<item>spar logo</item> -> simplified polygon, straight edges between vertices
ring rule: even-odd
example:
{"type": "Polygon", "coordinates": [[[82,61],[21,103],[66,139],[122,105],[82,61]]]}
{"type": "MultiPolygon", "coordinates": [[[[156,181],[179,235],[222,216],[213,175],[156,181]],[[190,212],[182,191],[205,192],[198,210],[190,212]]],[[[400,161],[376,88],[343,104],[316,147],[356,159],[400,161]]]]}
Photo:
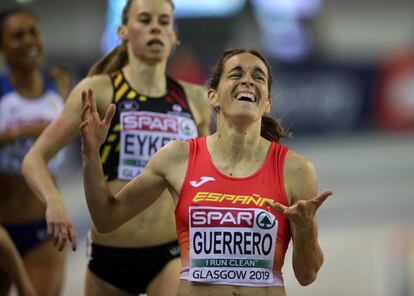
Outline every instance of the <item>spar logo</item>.
{"type": "Polygon", "coordinates": [[[276,223],[276,221],[270,213],[263,211],[258,214],[256,218],[256,224],[262,229],[270,229],[274,227],[276,223]]]}
{"type": "Polygon", "coordinates": [[[121,129],[124,131],[142,131],[161,132],[174,134],[178,134],[180,129],[178,118],[171,116],[157,113],[147,112],[122,112],[121,115],[121,129]]]}
{"type": "Polygon", "coordinates": [[[254,221],[255,217],[254,210],[228,209],[196,209],[190,208],[190,215],[191,227],[222,227],[249,228],[253,228],[254,221]]]}
{"type": "Polygon", "coordinates": [[[190,120],[182,120],[180,126],[181,131],[184,135],[189,136],[194,136],[196,133],[196,127],[192,121],[190,120]]]}

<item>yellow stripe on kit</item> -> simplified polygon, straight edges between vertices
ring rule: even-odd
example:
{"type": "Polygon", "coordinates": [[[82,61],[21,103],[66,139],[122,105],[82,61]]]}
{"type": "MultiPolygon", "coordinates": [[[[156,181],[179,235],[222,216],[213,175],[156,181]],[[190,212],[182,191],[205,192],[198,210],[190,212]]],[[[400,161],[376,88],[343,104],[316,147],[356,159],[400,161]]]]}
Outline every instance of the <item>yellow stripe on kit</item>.
{"type": "Polygon", "coordinates": [[[119,123],[115,125],[113,129],[113,132],[117,132],[121,131],[121,127],[119,123]]]}
{"type": "Polygon", "coordinates": [[[142,95],[139,97],[139,100],[143,102],[147,101],[147,97],[142,95]]]}
{"type": "Polygon", "coordinates": [[[115,100],[115,102],[118,102],[128,89],[128,87],[127,83],[123,83],[122,85],[116,93],[115,100]]]}
{"type": "Polygon", "coordinates": [[[134,90],[130,90],[127,95],[127,97],[126,95],[127,99],[134,99],[137,95],[137,94],[134,90]]]}
{"type": "Polygon", "coordinates": [[[114,83],[115,88],[117,88],[120,84],[122,80],[122,74],[120,73],[118,73],[115,78],[114,83]]]}
{"type": "Polygon", "coordinates": [[[115,141],[117,137],[117,135],[115,134],[111,134],[110,136],[109,134],[107,141],[111,143],[115,141]]]}
{"type": "Polygon", "coordinates": [[[111,146],[109,145],[105,145],[103,149],[103,151],[101,155],[101,162],[104,163],[107,161],[111,148],[111,146]]]}

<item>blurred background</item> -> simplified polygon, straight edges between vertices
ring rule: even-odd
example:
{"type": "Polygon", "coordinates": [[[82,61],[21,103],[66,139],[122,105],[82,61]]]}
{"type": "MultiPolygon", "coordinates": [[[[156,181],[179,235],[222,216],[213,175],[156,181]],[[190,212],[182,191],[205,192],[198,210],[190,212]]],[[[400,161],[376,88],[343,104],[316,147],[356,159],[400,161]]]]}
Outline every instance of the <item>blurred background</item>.
{"type": "MultiPolygon", "coordinates": [[[[169,73],[175,78],[204,84],[211,68],[225,48],[240,47],[254,48],[264,53],[272,65],[274,81],[272,114],[281,118],[295,137],[282,143],[311,159],[316,166],[321,190],[331,189],[335,194],[323,205],[318,214],[320,243],[325,253],[325,263],[316,282],[308,287],[300,287],[294,278],[291,266],[291,253],[287,254],[284,269],[287,295],[350,295],[407,296],[414,295],[414,11],[414,0],[351,0],[345,1],[311,0],[175,0],[178,33],[181,43],[170,58],[169,73]]],[[[124,0],[23,0],[0,0],[0,10],[18,4],[34,10],[41,20],[46,40],[47,65],[59,65],[68,68],[76,82],[84,76],[91,65],[119,41],[114,38],[124,0]]],[[[79,143],[75,143],[68,151],[67,167],[62,171],[60,181],[67,205],[77,227],[80,249],[69,257],[65,295],[82,295],[83,277],[87,260],[86,236],[90,222],[83,195],[79,154],[79,143]]],[[[5,70],[4,65],[0,63],[0,70],[5,70]]]]}

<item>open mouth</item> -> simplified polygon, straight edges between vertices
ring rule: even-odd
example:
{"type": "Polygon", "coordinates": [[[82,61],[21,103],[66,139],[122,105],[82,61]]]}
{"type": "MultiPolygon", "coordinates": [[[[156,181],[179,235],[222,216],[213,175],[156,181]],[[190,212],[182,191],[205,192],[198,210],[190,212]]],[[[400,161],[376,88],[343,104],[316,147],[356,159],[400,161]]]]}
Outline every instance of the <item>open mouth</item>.
{"type": "Polygon", "coordinates": [[[39,49],[36,47],[31,47],[30,49],[26,50],[23,52],[23,56],[27,58],[34,58],[38,56],[39,54],[39,49]]]}
{"type": "Polygon", "coordinates": [[[243,101],[255,103],[257,100],[256,96],[254,94],[247,92],[241,92],[237,94],[235,98],[239,101],[243,101]]]}
{"type": "Polygon", "coordinates": [[[157,39],[151,39],[148,43],[147,41],[147,45],[150,46],[162,46],[160,47],[164,46],[163,42],[161,40],[157,39]]]}

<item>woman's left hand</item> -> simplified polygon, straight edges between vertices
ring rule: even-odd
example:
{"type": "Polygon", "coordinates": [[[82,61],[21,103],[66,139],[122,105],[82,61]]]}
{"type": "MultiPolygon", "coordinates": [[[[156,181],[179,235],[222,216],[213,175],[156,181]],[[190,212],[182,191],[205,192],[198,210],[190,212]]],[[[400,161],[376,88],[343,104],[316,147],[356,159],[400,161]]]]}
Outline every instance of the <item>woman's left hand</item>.
{"type": "Polygon", "coordinates": [[[294,204],[290,206],[286,206],[279,203],[274,203],[266,202],[268,206],[277,212],[281,213],[287,217],[290,223],[292,223],[295,227],[295,229],[303,229],[309,227],[314,221],[315,216],[318,209],[332,193],[331,191],[325,191],[320,195],[308,200],[299,200],[294,204]]]}

